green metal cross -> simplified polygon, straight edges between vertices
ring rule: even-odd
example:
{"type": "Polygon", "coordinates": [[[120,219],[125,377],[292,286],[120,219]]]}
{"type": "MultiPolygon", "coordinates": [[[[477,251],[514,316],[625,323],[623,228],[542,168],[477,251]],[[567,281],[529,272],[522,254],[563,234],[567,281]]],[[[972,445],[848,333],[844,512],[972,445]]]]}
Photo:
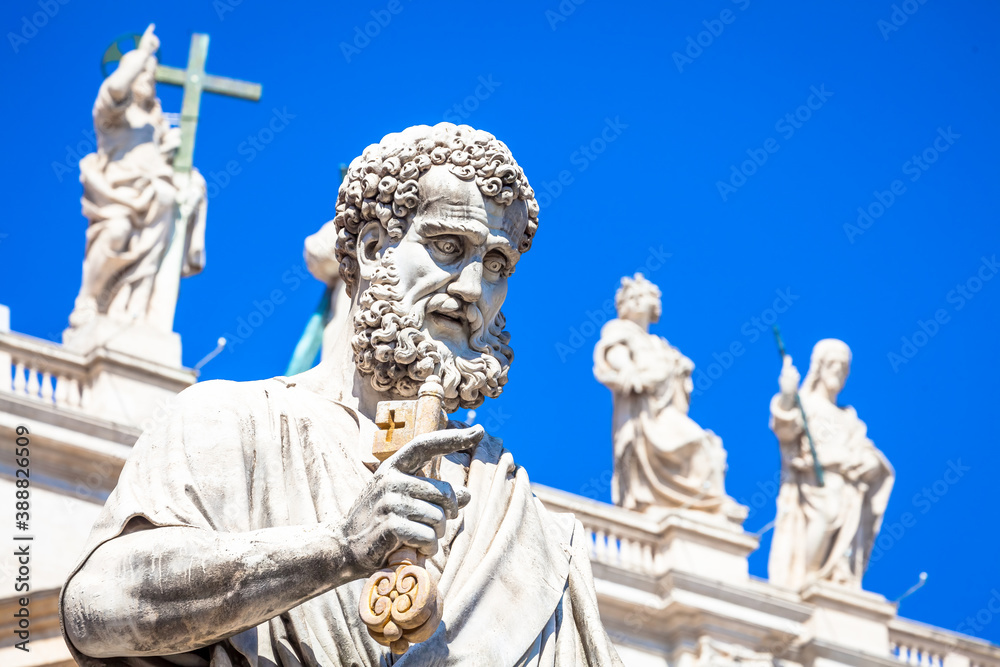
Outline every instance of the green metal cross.
{"type": "Polygon", "coordinates": [[[209,38],[208,34],[194,33],[191,40],[187,69],[183,69],[158,65],[156,71],[156,80],[161,83],[182,86],[184,90],[181,114],[182,141],[173,163],[175,172],[190,172],[192,168],[196,132],[199,113],[201,92],[211,92],[256,101],[260,99],[262,91],[261,84],[242,81],[205,73],[205,63],[208,54],[209,38]]]}

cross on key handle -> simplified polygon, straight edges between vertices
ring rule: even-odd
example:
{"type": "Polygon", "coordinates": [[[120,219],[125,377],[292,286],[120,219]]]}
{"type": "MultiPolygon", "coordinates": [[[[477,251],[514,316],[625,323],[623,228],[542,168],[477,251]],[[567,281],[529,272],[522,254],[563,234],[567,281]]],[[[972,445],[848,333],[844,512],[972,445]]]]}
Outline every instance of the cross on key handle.
{"type": "MultiPolygon", "coordinates": [[[[442,605],[437,593],[436,583],[424,567],[425,557],[409,547],[404,547],[389,555],[387,567],[373,574],[365,583],[359,602],[359,613],[373,638],[396,654],[404,654],[411,644],[425,641],[434,633],[441,621],[442,605]]],[[[415,437],[444,428],[447,421],[443,408],[444,391],[439,377],[431,375],[422,385],[416,400],[382,401],[376,405],[375,423],[378,428],[373,442],[373,455],[382,463],[415,437]]],[[[436,461],[425,467],[425,475],[435,476],[436,461]]]]}
{"type": "Polygon", "coordinates": [[[377,404],[375,424],[378,428],[373,445],[373,455],[381,462],[387,459],[415,436],[414,430],[417,401],[409,400],[401,401],[382,401],[377,404]]]}

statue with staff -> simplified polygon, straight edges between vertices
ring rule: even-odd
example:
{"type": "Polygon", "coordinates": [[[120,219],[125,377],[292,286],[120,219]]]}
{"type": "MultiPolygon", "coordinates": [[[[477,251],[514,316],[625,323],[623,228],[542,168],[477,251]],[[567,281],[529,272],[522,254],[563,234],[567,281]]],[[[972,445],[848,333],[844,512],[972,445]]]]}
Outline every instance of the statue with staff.
{"type": "Polygon", "coordinates": [[[771,400],[771,428],[779,440],[783,479],[777,502],[777,513],[768,566],[771,583],[798,591],[813,583],[824,581],[860,588],[894,482],[894,472],[888,461],[867,436],[867,428],[851,406],[840,407],[836,400],[845,384],[851,365],[851,351],[843,341],[832,339],[820,340],[813,349],[809,372],[800,388],[800,375],[775,331],[783,361],[779,382],[780,392],[771,400]]]}

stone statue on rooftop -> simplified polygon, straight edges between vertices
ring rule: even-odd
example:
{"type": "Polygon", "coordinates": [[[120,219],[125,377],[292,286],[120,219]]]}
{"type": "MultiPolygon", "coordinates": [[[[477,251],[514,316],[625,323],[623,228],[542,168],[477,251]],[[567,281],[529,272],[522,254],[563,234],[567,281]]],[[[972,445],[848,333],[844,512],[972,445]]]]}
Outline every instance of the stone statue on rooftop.
{"type": "Polygon", "coordinates": [[[497,438],[459,423],[417,436],[380,463],[371,450],[377,429],[388,440],[399,415],[375,423],[379,407],[414,398],[433,375],[444,409],[472,408],[503,391],[513,354],[502,310],[515,266],[532,245],[539,209],[529,182],[505,145],[486,132],[442,122],[389,135],[352,162],[337,199],[336,216],[326,227],[350,303],[350,315],[319,366],[298,375],[253,382],[204,381],[179,394],[172,415],[141,436],[60,598],[64,632],[75,657],[82,665],[351,665],[370,667],[422,665],[621,666],[600,619],[589,561],[590,538],[573,516],[548,512],[533,494],[527,476],[497,438]],[[433,633],[398,656],[362,623],[358,612],[365,579],[385,566],[391,552],[419,552],[443,602],[443,619],[433,633]],[[424,464],[436,462],[433,479],[424,464]]]}
{"type": "Polygon", "coordinates": [[[692,386],[693,362],[664,339],[649,332],[650,324],[658,321],[661,311],[660,289],[637,273],[634,278],[624,277],[615,298],[618,316],[603,327],[594,354],[594,375],[613,392],[614,474],[612,484],[613,502],[628,509],[646,511],[661,507],[687,508],[716,512],[725,511],[735,505],[724,491],[726,455],[720,438],[711,431],[703,429],[688,416],[692,386]]]}
{"type": "Polygon", "coordinates": [[[777,513],[768,567],[771,583],[798,591],[814,582],[826,581],[859,588],[893,487],[894,471],[888,461],[867,436],[867,428],[852,406],[841,407],[836,402],[850,371],[851,351],[844,342],[834,339],[818,341],[813,350],[809,371],[800,389],[800,375],[789,356],[785,356],[779,380],[780,392],[771,400],[771,428],[779,440],[783,479],[777,502],[777,513]],[[823,481],[818,479],[809,441],[811,435],[823,481]]]}
{"type": "Polygon", "coordinates": [[[81,288],[70,317],[68,344],[79,331],[101,317],[120,323],[139,323],[159,332],[172,332],[179,278],[199,273],[205,264],[204,235],[206,216],[206,183],[196,169],[179,176],[173,168],[173,158],[181,143],[180,128],[171,128],[162,112],[156,92],[157,51],[160,43],[151,24],[135,49],[123,55],[116,70],[103,81],[93,108],[98,150],[80,160],[83,214],[89,219],[81,288]]]}

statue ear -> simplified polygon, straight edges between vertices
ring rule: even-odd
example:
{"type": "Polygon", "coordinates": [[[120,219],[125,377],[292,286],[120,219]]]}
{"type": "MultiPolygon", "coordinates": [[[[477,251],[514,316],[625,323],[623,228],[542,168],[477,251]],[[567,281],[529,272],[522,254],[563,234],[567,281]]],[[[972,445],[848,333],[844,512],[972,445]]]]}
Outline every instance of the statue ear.
{"type": "Polygon", "coordinates": [[[384,247],[383,246],[386,239],[386,231],[378,221],[370,221],[363,226],[358,236],[356,250],[356,254],[360,272],[360,276],[363,280],[370,281],[378,267],[384,247]]]}

